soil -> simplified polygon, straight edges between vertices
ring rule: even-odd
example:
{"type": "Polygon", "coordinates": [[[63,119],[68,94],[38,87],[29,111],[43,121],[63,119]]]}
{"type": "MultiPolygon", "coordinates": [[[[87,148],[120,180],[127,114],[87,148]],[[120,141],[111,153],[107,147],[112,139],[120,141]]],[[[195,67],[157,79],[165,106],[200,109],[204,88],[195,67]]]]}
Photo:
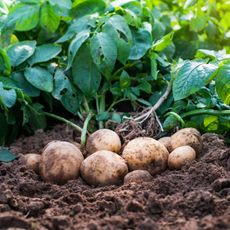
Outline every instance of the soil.
{"type": "Polygon", "coordinates": [[[51,140],[58,140],[77,141],[76,133],[66,126],[58,125],[52,130],[45,132],[39,131],[30,137],[22,137],[10,146],[10,150],[16,153],[19,158],[11,163],[0,163],[0,229],[81,229],[95,230],[100,229],[124,229],[161,230],[174,229],[193,230],[230,229],[230,149],[224,143],[222,138],[215,134],[203,134],[204,147],[201,155],[191,165],[187,165],[180,170],[168,170],[154,177],[152,181],[135,184],[135,183],[117,186],[95,187],[89,186],[81,179],[72,180],[62,186],[43,182],[35,172],[27,170],[20,157],[22,154],[33,153],[41,153],[43,147],[51,140]]]}

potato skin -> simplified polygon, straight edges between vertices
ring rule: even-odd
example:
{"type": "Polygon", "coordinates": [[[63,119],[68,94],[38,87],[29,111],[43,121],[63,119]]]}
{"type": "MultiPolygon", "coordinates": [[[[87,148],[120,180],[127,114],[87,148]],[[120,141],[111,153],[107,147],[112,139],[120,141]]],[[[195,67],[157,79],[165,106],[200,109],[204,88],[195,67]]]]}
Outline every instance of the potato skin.
{"type": "Polygon", "coordinates": [[[52,141],[46,145],[43,151],[40,166],[40,174],[42,178],[44,181],[59,184],[63,184],[67,182],[69,180],[77,178],[79,175],[80,166],[84,158],[81,152],[74,144],[64,141],[52,141]]]}
{"type": "Polygon", "coordinates": [[[102,150],[107,150],[112,152],[119,153],[121,148],[121,142],[119,137],[116,132],[113,131],[109,129],[99,129],[90,135],[87,140],[86,146],[86,150],[88,153],[89,156],[95,152],[102,150]]]}
{"type": "Polygon", "coordinates": [[[39,171],[39,165],[41,161],[41,156],[40,154],[30,153],[25,155],[24,154],[23,159],[25,163],[27,168],[32,170],[36,172],[37,174],[39,171]]]}
{"type": "Polygon", "coordinates": [[[166,169],[168,156],[169,155],[168,151],[164,145],[158,141],[152,138],[146,137],[139,137],[130,141],[125,147],[123,151],[122,156],[126,161],[131,171],[140,169],[149,171],[150,175],[154,175],[166,169]]]}
{"type": "Polygon", "coordinates": [[[122,157],[115,153],[110,151],[105,150],[101,150],[94,153],[85,159],[82,163],[80,170],[82,178],[83,178],[88,184],[97,186],[98,185],[102,186],[116,184],[120,184],[123,180],[124,176],[128,173],[128,168],[125,161],[122,157]]]}
{"type": "Polygon", "coordinates": [[[169,154],[172,150],[171,141],[171,137],[163,137],[157,140],[164,145],[167,149],[169,152],[169,154]]]}
{"type": "Polygon", "coordinates": [[[169,154],[168,163],[169,168],[174,169],[180,169],[188,162],[190,162],[196,159],[196,153],[194,149],[192,147],[188,146],[180,146],[174,150],[169,154]]]}
{"type": "Polygon", "coordinates": [[[151,181],[153,178],[149,172],[145,170],[135,170],[133,171],[128,173],[124,178],[124,184],[135,183],[139,183],[151,181]]]}
{"type": "Polygon", "coordinates": [[[198,155],[202,150],[202,140],[201,135],[198,130],[197,130],[193,128],[185,128],[180,130],[171,136],[171,142],[172,150],[176,149],[178,147],[188,145],[192,147],[196,152],[198,155]]]}

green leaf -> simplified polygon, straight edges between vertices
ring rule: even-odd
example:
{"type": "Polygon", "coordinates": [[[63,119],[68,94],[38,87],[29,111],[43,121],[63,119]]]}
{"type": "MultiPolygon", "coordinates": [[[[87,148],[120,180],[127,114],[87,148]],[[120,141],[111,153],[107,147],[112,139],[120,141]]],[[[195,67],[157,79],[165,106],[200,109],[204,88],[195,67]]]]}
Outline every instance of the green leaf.
{"type": "Polygon", "coordinates": [[[11,78],[16,82],[17,86],[18,87],[27,95],[30,97],[38,97],[40,94],[40,90],[36,88],[27,81],[22,73],[23,72],[14,72],[13,74],[12,72],[11,78]]]}
{"type": "Polygon", "coordinates": [[[195,17],[192,18],[190,22],[190,29],[195,32],[198,32],[204,29],[206,26],[208,22],[209,18],[207,14],[206,14],[200,10],[195,17]]]}
{"type": "Polygon", "coordinates": [[[41,8],[41,10],[40,23],[42,27],[53,33],[54,32],[56,31],[60,23],[60,16],[57,15],[51,5],[47,3],[44,3],[41,8]]]}
{"type": "Polygon", "coordinates": [[[17,157],[15,154],[8,150],[1,147],[0,148],[0,162],[6,162],[4,163],[10,162],[18,158],[17,157]]]}
{"type": "Polygon", "coordinates": [[[24,62],[25,61],[31,56],[32,56],[35,50],[36,45],[36,41],[22,41],[24,42],[19,42],[10,46],[7,50],[7,53],[10,59],[12,67],[13,66],[17,66],[24,62]]]}
{"type": "Polygon", "coordinates": [[[12,88],[17,88],[17,86],[16,82],[12,79],[8,77],[1,77],[0,75],[0,82],[3,83],[3,87],[5,88],[9,88],[7,89],[12,88]]]}
{"type": "Polygon", "coordinates": [[[222,99],[225,104],[230,105],[230,64],[226,64],[222,66],[221,66],[218,71],[217,73],[216,80],[216,89],[218,96],[222,99]]]}
{"type": "Polygon", "coordinates": [[[114,113],[116,112],[112,113],[111,118],[111,120],[116,121],[114,122],[121,123],[122,122],[122,118],[120,114],[118,113],[114,113]]]}
{"type": "Polygon", "coordinates": [[[172,32],[168,34],[163,37],[159,40],[155,42],[152,46],[152,49],[157,52],[163,51],[163,50],[171,44],[173,37],[174,33],[172,32]]]}
{"type": "Polygon", "coordinates": [[[163,124],[163,128],[165,131],[169,131],[176,127],[177,125],[178,127],[178,123],[179,123],[176,117],[172,115],[168,115],[163,124]]]}
{"type": "Polygon", "coordinates": [[[211,81],[215,75],[216,74],[217,66],[213,64],[207,64],[202,62],[192,61],[185,61],[179,69],[176,74],[175,79],[173,83],[173,95],[175,100],[178,100],[183,99],[196,92],[211,81]]]}
{"type": "Polygon", "coordinates": [[[130,76],[129,75],[126,71],[122,71],[120,78],[120,87],[121,89],[125,89],[129,87],[131,82],[130,76]]]}
{"type": "Polygon", "coordinates": [[[75,1],[72,8],[72,12],[74,16],[75,17],[79,17],[77,18],[84,16],[88,14],[92,14],[96,12],[104,12],[106,5],[104,0],[77,0],[79,1],[75,1]]]}
{"type": "Polygon", "coordinates": [[[50,5],[54,8],[54,10],[58,15],[63,16],[69,16],[69,12],[72,7],[72,1],[70,0],[49,0],[50,5]]]}
{"type": "Polygon", "coordinates": [[[62,70],[58,69],[55,73],[54,80],[54,89],[52,93],[53,97],[61,101],[62,105],[70,112],[74,114],[77,114],[78,108],[79,110],[80,101],[77,93],[67,76],[66,76],[62,70]]]}
{"type": "Polygon", "coordinates": [[[13,89],[7,90],[3,88],[3,84],[4,83],[0,82],[0,103],[2,103],[5,107],[10,108],[14,106],[16,102],[17,96],[16,91],[13,89]]]}
{"type": "Polygon", "coordinates": [[[103,75],[109,79],[112,71],[113,71],[117,56],[117,48],[115,43],[113,39],[107,34],[103,32],[102,32],[95,34],[90,41],[90,49],[93,60],[96,65],[103,75]]]}
{"type": "Polygon", "coordinates": [[[117,48],[117,59],[123,64],[125,64],[128,59],[130,53],[131,45],[131,41],[127,41],[127,39],[122,33],[118,33],[120,32],[108,21],[107,24],[106,22],[102,28],[102,32],[106,33],[107,34],[113,39],[115,44],[116,44],[117,48]]]}
{"type": "Polygon", "coordinates": [[[30,65],[34,65],[35,63],[39,63],[48,61],[57,56],[61,51],[61,46],[60,46],[56,44],[43,44],[45,45],[38,46],[35,51],[32,57],[31,57],[29,61],[30,65]]]}
{"type": "Polygon", "coordinates": [[[32,68],[27,68],[25,71],[25,76],[26,80],[30,83],[35,87],[40,90],[48,92],[52,92],[53,88],[53,78],[51,74],[45,69],[40,67],[34,67],[32,68]]]}
{"type": "Polygon", "coordinates": [[[72,68],[73,80],[74,84],[88,97],[95,95],[100,85],[101,77],[100,73],[97,68],[97,67],[94,63],[90,53],[90,51],[86,44],[84,44],[79,50],[79,51],[74,59],[72,68]]]}
{"type": "Polygon", "coordinates": [[[71,66],[74,58],[79,49],[85,41],[89,38],[90,34],[89,31],[83,31],[79,33],[78,33],[75,38],[71,41],[68,51],[68,64],[66,70],[68,70],[71,66]]]}
{"type": "Polygon", "coordinates": [[[132,40],[132,34],[130,29],[126,21],[122,16],[118,15],[113,15],[110,19],[109,17],[108,23],[109,23],[120,33],[121,33],[123,38],[126,38],[126,42],[131,42],[132,40]]]}
{"type": "Polygon", "coordinates": [[[186,9],[196,4],[197,2],[197,0],[186,0],[185,4],[184,5],[184,9],[186,9]]]}
{"type": "Polygon", "coordinates": [[[98,14],[94,14],[92,15],[87,15],[81,18],[74,20],[74,21],[68,28],[65,34],[59,39],[56,41],[59,43],[65,42],[73,38],[76,34],[81,32],[84,31],[90,31],[91,28],[96,26],[96,20],[98,16],[98,14]]]}
{"type": "Polygon", "coordinates": [[[18,4],[17,6],[9,15],[8,21],[12,21],[12,22],[16,23],[15,29],[18,31],[26,31],[30,30],[34,28],[38,25],[39,19],[39,15],[40,7],[39,5],[31,4],[18,4]]]}
{"type": "Polygon", "coordinates": [[[0,74],[9,75],[11,71],[11,66],[10,59],[7,54],[6,51],[0,48],[0,74]]]}
{"type": "Polygon", "coordinates": [[[151,46],[152,41],[151,36],[151,34],[146,30],[141,28],[137,30],[132,29],[133,42],[129,58],[131,60],[137,60],[143,57],[148,50],[151,46]]]}

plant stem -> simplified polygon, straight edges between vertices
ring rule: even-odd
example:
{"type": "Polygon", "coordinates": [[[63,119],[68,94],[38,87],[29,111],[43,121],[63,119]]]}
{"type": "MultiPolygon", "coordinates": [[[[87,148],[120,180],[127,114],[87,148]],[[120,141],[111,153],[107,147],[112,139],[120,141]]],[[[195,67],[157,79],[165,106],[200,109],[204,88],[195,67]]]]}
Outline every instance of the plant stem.
{"type": "Polygon", "coordinates": [[[221,116],[229,115],[230,117],[230,110],[224,110],[220,111],[212,109],[199,109],[197,110],[192,111],[188,112],[187,112],[181,115],[182,118],[194,115],[204,114],[213,115],[219,116],[223,115],[221,116]]]}
{"type": "Polygon", "coordinates": [[[83,104],[86,111],[87,112],[89,113],[90,112],[90,108],[87,100],[84,96],[84,100],[83,104]]]}
{"type": "MultiPolygon", "coordinates": [[[[105,94],[102,94],[101,97],[99,105],[99,113],[103,113],[105,110],[105,94]]],[[[103,129],[104,128],[104,124],[103,121],[99,121],[99,129],[103,129]]]]}
{"type": "Polygon", "coordinates": [[[91,113],[89,113],[86,118],[84,122],[83,129],[81,135],[81,146],[85,146],[87,133],[87,130],[89,122],[93,116],[93,114],[91,113]]]}
{"type": "Polygon", "coordinates": [[[81,133],[82,133],[83,129],[82,131],[82,128],[70,121],[62,117],[51,113],[45,112],[42,113],[47,116],[63,122],[72,127],[81,133]]]}

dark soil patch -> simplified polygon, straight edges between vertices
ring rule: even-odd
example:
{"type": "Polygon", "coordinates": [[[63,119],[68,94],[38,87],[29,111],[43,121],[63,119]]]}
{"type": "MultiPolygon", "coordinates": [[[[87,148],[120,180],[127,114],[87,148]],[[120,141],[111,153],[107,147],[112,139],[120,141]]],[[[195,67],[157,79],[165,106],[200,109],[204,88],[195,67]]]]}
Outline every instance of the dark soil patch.
{"type": "MultiPolygon", "coordinates": [[[[156,176],[152,181],[139,184],[133,184],[118,186],[110,186],[95,188],[89,186],[80,179],[71,181],[62,186],[45,183],[32,171],[27,170],[20,159],[8,164],[0,164],[0,229],[69,229],[139,229],[143,230],[152,229],[162,230],[173,229],[193,230],[230,229],[230,149],[225,145],[220,137],[214,134],[203,134],[204,149],[198,160],[193,162],[192,166],[185,166],[182,170],[174,171],[167,170],[161,174],[156,176]]],[[[10,146],[10,149],[19,155],[29,153],[41,153],[42,148],[51,140],[65,140],[72,141],[76,138],[72,130],[63,126],[56,126],[53,130],[46,132],[39,131],[33,137],[22,137],[10,146]]]]}

